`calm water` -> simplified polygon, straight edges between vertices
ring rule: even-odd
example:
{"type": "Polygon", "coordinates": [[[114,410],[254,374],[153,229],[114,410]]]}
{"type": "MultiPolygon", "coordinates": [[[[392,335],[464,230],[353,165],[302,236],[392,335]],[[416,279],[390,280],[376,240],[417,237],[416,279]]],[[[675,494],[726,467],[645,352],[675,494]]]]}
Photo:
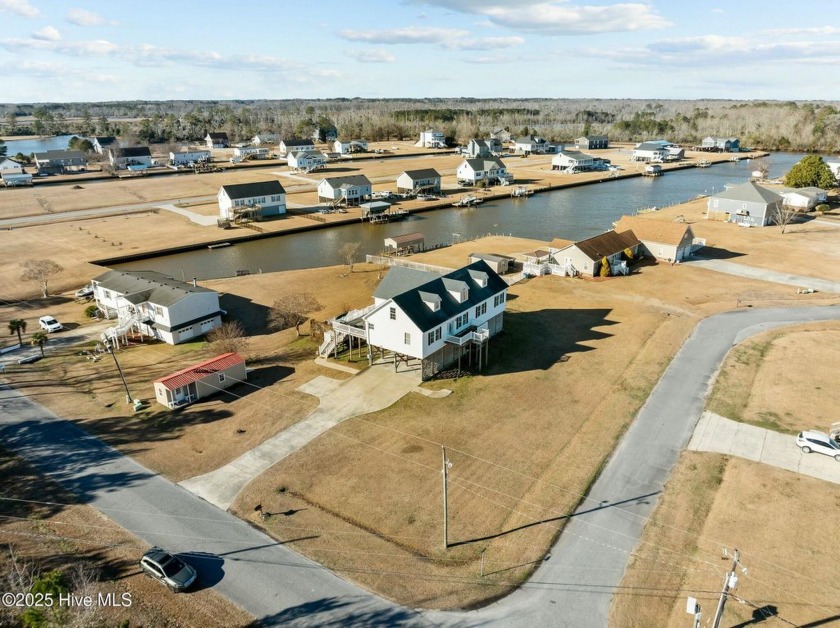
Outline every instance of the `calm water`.
{"type": "Polygon", "coordinates": [[[37,152],[41,152],[49,150],[67,150],[68,142],[74,135],[63,135],[51,137],[15,140],[6,140],[7,156],[12,157],[18,153],[22,153],[26,155],[37,152]]]}
{"type": "MultiPolygon", "coordinates": [[[[346,242],[362,242],[358,259],[364,259],[364,254],[377,254],[382,250],[384,237],[417,231],[424,234],[427,247],[437,244],[472,238],[490,233],[503,234],[549,241],[554,238],[580,240],[601,233],[622,215],[647,207],[661,207],[689,200],[700,194],[710,194],[721,191],[725,185],[747,181],[754,166],[750,161],[717,165],[703,169],[686,169],[655,178],[639,177],[544,193],[525,199],[487,202],[473,209],[452,208],[427,212],[396,223],[377,225],[362,223],[238,244],[214,250],[203,250],[118,265],[123,269],[154,270],[187,280],[193,277],[202,279],[232,276],[238,270],[248,270],[253,273],[343,264],[339,250],[346,242]]],[[[772,177],[780,176],[802,158],[802,154],[776,153],[769,157],[772,177]]]]}

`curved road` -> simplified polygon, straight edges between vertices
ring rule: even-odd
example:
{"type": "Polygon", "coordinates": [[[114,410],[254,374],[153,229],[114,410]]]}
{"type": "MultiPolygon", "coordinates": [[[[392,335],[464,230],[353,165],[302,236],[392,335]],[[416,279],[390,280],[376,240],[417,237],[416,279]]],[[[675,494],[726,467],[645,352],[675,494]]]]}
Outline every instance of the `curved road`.
{"type": "Polygon", "coordinates": [[[0,440],[145,542],[165,545],[176,551],[200,553],[193,560],[206,583],[270,625],[473,625],[606,627],[612,595],[619,584],[629,556],[638,543],[646,518],[650,515],[678,457],[687,444],[702,410],[710,382],[730,347],[750,336],[773,327],[819,320],[840,319],[840,307],[824,306],[783,309],[744,309],[715,315],[700,322],[672,361],[590,491],[589,497],[573,516],[551,553],[526,585],[504,599],[475,612],[422,612],[401,608],[352,585],[180,487],[156,475],[15,391],[0,386],[0,440]]]}

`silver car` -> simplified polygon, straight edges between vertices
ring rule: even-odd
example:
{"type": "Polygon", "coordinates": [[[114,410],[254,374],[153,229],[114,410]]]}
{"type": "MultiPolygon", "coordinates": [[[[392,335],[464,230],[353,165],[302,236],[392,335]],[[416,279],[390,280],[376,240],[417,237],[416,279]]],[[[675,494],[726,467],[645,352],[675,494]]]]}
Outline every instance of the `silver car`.
{"type": "Polygon", "coordinates": [[[139,564],[145,574],[161,582],[174,592],[181,592],[190,587],[196,580],[197,574],[194,568],[184,562],[179,558],[159,547],[152,547],[142,557],[139,564]]]}
{"type": "Polygon", "coordinates": [[[820,453],[834,457],[836,461],[840,461],[840,445],[826,434],[818,431],[805,431],[798,434],[796,441],[798,445],[803,453],[809,453],[813,452],[820,453]]]}

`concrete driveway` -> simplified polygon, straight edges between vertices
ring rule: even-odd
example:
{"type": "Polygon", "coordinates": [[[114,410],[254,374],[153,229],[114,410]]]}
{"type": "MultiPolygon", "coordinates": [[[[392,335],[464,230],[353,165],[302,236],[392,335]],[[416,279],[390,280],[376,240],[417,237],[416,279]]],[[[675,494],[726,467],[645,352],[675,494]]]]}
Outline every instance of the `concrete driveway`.
{"type": "Polygon", "coordinates": [[[704,412],[688,445],[689,450],[704,451],[731,455],[792,471],[834,483],[840,484],[840,463],[828,456],[816,453],[803,454],[797,446],[795,436],[782,434],[769,430],[731,420],[710,412],[704,412]]]}
{"type": "Polygon", "coordinates": [[[687,259],[684,263],[722,273],[786,285],[800,289],[813,289],[821,292],[840,293],[840,281],[835,281],[775,271],[718,259],[703,258],[701,255],[687,259]]]}
{"type": "Polygon", "coordinates": [[[415,371],[394,373],[393,364],[376,364],[346,380],[338,380],[322,376],[316,377],[297,389],[319,398],[319,406],[312,414],[215,471],[182,481],[181,486],[222,509],[226,510],[246,484],[271,467],[338,424],[352,417],[372,413],[388,407],[413,390],[421,392],[419,372],[415,371]]]}

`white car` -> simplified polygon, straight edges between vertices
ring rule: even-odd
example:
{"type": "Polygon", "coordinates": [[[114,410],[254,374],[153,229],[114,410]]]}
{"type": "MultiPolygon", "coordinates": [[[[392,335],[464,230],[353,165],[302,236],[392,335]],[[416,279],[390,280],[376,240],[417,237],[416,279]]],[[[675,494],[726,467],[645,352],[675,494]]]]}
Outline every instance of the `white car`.
{"type": "Polygon", "coordinates": [[[59,322],[52,316],[47,315],[39,318],[39,324],[41,328],[48,332],[52,332],[59,331],[63,329],[63,325],[59,322]]]}
{"type": "Polygon", "coordinates": [[[796,442],[803,453],[809,453],[813,452],[820,453],[834,457],[836,461],[840,461],[840,444],[837,443],[826,434],[818,431],[803,431],[797,437],[796,442]]]}

